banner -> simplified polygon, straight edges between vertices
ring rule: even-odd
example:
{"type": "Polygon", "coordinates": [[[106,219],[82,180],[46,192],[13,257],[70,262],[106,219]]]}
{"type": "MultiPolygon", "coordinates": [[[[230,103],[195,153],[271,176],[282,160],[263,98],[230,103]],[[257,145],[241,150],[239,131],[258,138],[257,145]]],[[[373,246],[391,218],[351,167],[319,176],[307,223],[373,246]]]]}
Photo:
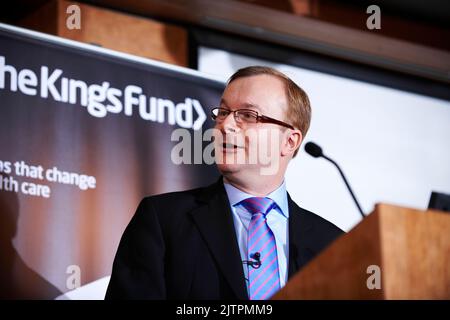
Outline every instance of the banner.
{"type": "Polygon", "coordinates": [[[143,196],[203,186],[215,181],[219,175],[215,166],[193,161],[180,164],[173,160],[173,149],[179,143],[172,133],[177,129],[184,129],[197,136],[212,125],[209,115],[210,107],[218,103],[225,84],[207,78],[196,72],[111,51],[3,25],[0,25],[0,226],[1,230],[0,299],[28,298],[51,299],[110,274],[113,260],[121,235],[143,196]]]}

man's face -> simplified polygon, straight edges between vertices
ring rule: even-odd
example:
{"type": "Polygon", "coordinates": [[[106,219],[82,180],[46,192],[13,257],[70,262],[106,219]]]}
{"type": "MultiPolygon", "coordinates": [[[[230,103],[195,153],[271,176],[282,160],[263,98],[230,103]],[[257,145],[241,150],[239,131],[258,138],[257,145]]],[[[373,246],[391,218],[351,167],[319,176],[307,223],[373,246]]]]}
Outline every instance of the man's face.
{"type": "MultiPolygon", "coordinates": [[[[276,172],[280,159],[280,147],[285,129],[279,125],[268,123],[237,123],[232,112],[227,118],[222,121],[217,122],[215,127],[221,135],[221,139],[216,139],[216,157],[218,168],[225,177],[229,174],[261,173],[261,168],[277,163],[276,172]]],[[[230,83],[226,88],[222,96],[220,107],[233,111],[240,109],[249,109],[257,111],[259,115],[264,115],[284,122],[287,108],[287,100],[284,83],[276,77],[269,75],[257,75],[255,76],[239,78],[230,83]]],[[[277,173],[272,170],[272,175],[277,173]]]]}

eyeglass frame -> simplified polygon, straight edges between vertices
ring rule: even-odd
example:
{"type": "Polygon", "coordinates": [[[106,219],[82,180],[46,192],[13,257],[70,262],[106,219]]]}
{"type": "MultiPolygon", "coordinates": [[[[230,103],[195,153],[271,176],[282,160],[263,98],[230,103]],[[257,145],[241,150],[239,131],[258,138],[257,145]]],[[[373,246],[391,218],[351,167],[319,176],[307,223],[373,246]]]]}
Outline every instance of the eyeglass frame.
{"type": "MultiPolygon", "coordinates": [[[[214,115],[214,110],[225,110],[229,112],[227,116],[227,117],[232,113],[235,120],[237,123],[239,118],[236,118],[236,113],[242,111],[249,111],[252,113],[256,114],[256,122],[254,123],[270,123],[279,125],[294,130],[296,129],[291,125],[287,123],[264,115],[259,115],[258,111],[257,111],[250,109],[246,109],[246,108],[234,110],[235,111],[225,108],[220,107],[216,107],[212,109],[211,110],[211,116],[212,120],[216,121],[217,117],[218,116],[214,115]]],[[[239,120],[239,123],[250,123],[240,120],[239,120]]]]}

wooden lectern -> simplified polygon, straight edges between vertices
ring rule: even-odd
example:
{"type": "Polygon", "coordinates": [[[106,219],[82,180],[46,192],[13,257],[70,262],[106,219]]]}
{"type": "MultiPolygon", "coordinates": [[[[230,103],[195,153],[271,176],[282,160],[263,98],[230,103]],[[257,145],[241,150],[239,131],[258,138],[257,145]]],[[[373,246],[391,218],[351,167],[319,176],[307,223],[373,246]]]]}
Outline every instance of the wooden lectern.
{"type": "Polygon", "coordinates": [[[434,210],[422,211],[378,203],[373,213],[368,216],[350,232],[340,237],[300,271],[290,279],[286,286],[273,297],[274,300],[297,299],[450,299],[450,214],[434,210]],[[373,288],[377,276],[381,276],[380,289],[373,288]]]}

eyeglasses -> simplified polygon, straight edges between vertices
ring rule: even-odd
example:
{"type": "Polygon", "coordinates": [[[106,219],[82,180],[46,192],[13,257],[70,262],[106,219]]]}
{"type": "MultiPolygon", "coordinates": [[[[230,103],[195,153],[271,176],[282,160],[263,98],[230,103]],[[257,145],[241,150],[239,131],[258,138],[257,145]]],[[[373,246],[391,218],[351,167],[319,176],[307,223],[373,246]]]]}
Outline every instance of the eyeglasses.
{"type": "Polygon", "coordinates": [[[234,111],[224,108],[216,107],[211,110],[211,116],[214,121],[218,122],[222,122],[227,118],[230,113],[233,113],[235,121],[238,123],[259,123],[257,122],[266,123],[271,123],[283,126],[294,130],[295,128],[291,125],[279,120],[274,119],[263,115],[259,115],[258,112],[250,109],[239,109],[234,111]]]}

